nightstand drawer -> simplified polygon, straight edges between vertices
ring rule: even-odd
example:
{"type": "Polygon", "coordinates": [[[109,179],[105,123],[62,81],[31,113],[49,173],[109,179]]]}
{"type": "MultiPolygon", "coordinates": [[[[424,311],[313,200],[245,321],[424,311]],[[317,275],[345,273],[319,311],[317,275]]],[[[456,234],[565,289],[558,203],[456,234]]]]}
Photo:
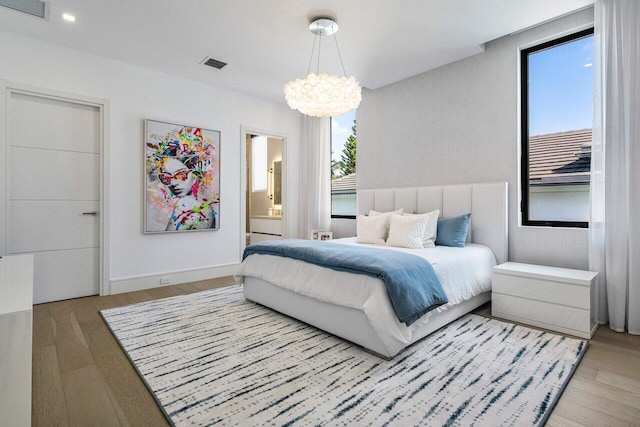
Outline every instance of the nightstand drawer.
{"type": "Polygon", "coordinates": [[[502,274],[494,271],[492,282],[492,288],[494,293],[502,294],[558,304],[588,310],[590,309],[591,287],[587,286],[561,282],[545,279],[538,279],[502,274]]]}
{"type": "Polygon", "coordinates": [[[591,320],[590,310],[581,309],[507,295],[503,295],[494,293],[492,296],[492,315],[498,317],[569,334],[585,338],[590,338],[590,333],[594,325],[591,320]]]}

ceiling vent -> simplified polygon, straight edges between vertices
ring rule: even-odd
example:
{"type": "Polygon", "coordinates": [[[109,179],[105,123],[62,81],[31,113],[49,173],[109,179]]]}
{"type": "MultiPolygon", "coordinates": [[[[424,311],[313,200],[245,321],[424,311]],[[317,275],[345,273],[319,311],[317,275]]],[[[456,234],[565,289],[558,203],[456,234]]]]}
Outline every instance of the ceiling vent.
{"type": "Polygon", "coordinates": [[[0,5],[11,9],[26,13],[40,18],[45,19],[47,10],[45,3],[41,1],[37,0],[0,0],[0,5]]]}
{"type": "Polygon", "coordinates": [[[210,57],[206,57],[202,64],[218,69],[221,69],[227,65],[227,63],[214,59],[210,57]]]}

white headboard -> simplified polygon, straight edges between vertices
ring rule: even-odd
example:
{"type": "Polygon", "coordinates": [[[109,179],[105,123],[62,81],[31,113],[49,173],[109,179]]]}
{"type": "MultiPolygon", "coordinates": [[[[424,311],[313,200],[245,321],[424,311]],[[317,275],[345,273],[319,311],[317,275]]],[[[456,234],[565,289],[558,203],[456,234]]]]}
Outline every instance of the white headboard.
{"type": "Polygon", "coordinates": [[[440,209],[440,216],[449,217],[471,213],[470,231],[467,238],[468,241],[485,245],[493,251],[499,264],[508,261],[508,223],[507,182],[492,183],[399,188],[393,189],[366,189],[357,191],[358,214],[367,214],[371,209],[384,212],[403,208],[406,213],[425,213],[436,209],[440,209]]]}

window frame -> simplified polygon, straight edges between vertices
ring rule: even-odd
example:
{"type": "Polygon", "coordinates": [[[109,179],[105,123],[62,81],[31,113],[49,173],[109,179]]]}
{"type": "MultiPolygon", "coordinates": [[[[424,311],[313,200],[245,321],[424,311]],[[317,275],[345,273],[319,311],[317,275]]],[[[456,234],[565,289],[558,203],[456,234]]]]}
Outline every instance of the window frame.
{"type": "Polygon", "coordinates": [[[589,228],[589,222],[583,221],[535,220],[528,219],[530,211],[529,206],[530,187],[529,182],[529,110],[528,106],[529,98],[529,62],[528,58],[530,54],[535,53],[565,44],[594,34],[594,29],[593,27],[564,36],[520,50],[520,65],[521,69],[520,84],[521,106],[520,127],[521,125],[521,199],[520,207],[521,215],[521,222],[523,226],[567,227],[570,228],[589,228]]]}
{"type": "MultiPolygon", "coordinates": [[[[329,146],[330,166],[330,180],[331,178],[331,157],[333,145],[333,134],[332,130],[333,124],[333,117],[331,117],[331,120],[329,120],[330,125],[329,134],[331,138],[329,146]]],[[[331,219],[357,219],[357,212],[353,215],[337,215],[331,214],[331,219]]],[[[331,181],[329,187],[330,192],[331,208],[331,212],[333,212],[333,202],[331,190],[331,181]]],[[[357,195],[357,189],[356,192],[357,195]]]]}
{"type": "Polygon", "coordinates": [[[332,213],[331,218],[334,219],[356,219],[356,215],[333,215],[332,213]]]}

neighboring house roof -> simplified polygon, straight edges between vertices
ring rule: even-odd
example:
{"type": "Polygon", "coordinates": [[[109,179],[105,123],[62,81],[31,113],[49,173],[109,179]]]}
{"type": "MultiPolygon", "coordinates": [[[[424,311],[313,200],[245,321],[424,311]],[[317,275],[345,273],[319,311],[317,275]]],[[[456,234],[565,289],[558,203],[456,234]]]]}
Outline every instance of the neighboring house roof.
{"type": "Polygon", "coordinates": [[[532,136],[529,140],[529,168],[530,185],[537,186],[571,184],[585,184],[589,183],[592,133],[592,129],[584,129],[564,132],[532,136]]]}
{"type": "Polygon", "coordinates": [[[331,183],[331,193],[356,193],[356,173],[351,174],[334,179],[331,183]]]}

